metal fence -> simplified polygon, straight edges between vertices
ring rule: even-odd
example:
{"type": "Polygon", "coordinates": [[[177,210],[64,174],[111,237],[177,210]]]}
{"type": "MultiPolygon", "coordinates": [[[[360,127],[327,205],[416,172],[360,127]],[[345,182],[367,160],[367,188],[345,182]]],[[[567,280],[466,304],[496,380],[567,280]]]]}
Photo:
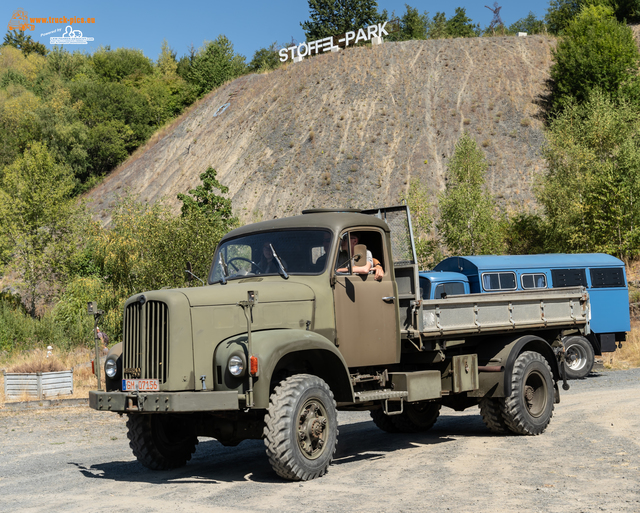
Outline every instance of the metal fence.
{"type": "Polygon", "coordinates": [[[31,373],[4,373],[4,391],[6,400],[15,400],[20,399],[25,396],[33,398],[42,399],[64,395],[69,395],[73,394],[73,370],[66,370],[68,371],[31,373]]]}

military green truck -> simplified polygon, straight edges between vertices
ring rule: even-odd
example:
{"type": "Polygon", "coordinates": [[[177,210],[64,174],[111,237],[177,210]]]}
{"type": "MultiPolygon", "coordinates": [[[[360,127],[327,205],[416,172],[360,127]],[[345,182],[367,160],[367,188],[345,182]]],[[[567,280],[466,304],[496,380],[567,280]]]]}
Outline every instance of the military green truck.
{"type": "Polygon", "coordinates": [[[212,437],[231,447],[246,439],[263,439],[270,463],[277,474],[289,480],[309,480],[324,474],[332,460],[338,439],[337,410],[368,410],[376,426],[389,433],[426,431],[435,424],[442,405],[460,411],[477,405],[486,424],[493,432],[538,435],[546,429],[559,398],[563,332],[588,329],[589,299],[584,287],[453,296],[422,300],[409,212],[405,205],[370,211],[320,209],[304,211],[302,215],[244,226],[227,234],[218,245],[206,286],[139,293],[128,299],[124,307],[123,342],[111,348],[105,362],[106,390],[90,392],[90,407],[127,415],[128,438],[135,457],[147,468],[161,470],[182,466],[191,458],[200,437],[212,437]],[[365,273],[378,261],[383,273],[365,273]]]}

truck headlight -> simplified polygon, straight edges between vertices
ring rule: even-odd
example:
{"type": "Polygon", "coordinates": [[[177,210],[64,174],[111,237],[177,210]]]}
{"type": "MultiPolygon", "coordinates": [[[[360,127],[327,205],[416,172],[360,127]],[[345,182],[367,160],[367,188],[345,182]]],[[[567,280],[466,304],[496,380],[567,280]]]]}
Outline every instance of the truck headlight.
{"type": "Polygon", "coordinates": [[[114,359],[109,358],[105,361],[105,365],[104,367],[106,376],[112,379],[116,376],[117,372],[117,361],[114,359]]]}
{"type": "Polygon", "coordinates": [[[234,355],[229,358],[228,365],[228,369],[230,373],[234,376],[238,377],[244,375],[245,366],[244,361],[239,355],[234,355]]]}

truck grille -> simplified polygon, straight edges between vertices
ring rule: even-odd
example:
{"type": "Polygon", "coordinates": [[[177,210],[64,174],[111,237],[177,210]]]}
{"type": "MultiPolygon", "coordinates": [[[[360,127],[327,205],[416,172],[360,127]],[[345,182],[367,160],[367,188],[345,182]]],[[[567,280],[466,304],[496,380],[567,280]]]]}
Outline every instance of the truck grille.
{"type": "Polygon", "coordinates": [[[147,301],[142,307],[138,302],[128,305],[124,314],[123,339],[123,370],[124,378],[131,379],[158,379],[160,383],[165,383],[166,379],[168,363],[168,307],[165,303],[157,301],[147,301]]]}

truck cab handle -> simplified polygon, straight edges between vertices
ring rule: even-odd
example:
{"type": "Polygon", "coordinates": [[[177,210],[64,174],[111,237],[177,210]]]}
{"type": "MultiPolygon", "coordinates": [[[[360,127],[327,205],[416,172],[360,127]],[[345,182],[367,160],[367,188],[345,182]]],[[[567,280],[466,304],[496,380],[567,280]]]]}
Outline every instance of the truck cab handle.
{"type": "Polygon", "coordinates": [[[389,296],[385,297],[382,297],[382,300],[385,302],[392,302],[396,299],[395,298],[394,296],[389,296]]]}

